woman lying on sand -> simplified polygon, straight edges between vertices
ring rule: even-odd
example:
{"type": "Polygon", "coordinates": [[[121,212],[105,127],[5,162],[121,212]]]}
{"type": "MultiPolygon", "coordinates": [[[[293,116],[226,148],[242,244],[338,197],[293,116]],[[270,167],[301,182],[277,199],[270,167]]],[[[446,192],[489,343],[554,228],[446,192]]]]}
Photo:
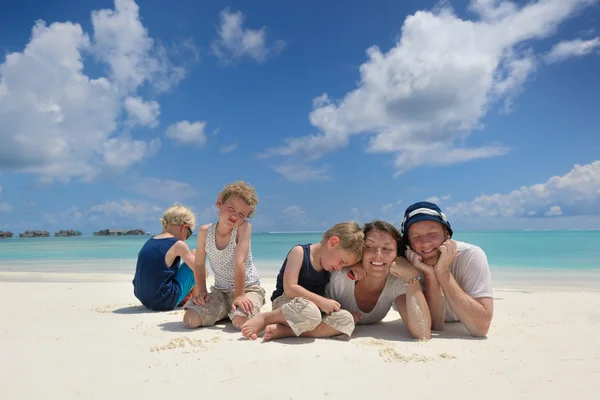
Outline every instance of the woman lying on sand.
{"type": "MultiPolygon", "coordinates": [[[[338,302],[343,309],[353,313],[356,324],[369,324],[381,321],[389,312],[394,302],[397,306],[400,315],[412,336],[417,339],[428,340],[431,335],[431,322],[430,313],[422,289],[417,271],[404,257],[398,257],[398,247],[400,240],[400,233],[394,226],[384,221],[377,220],[365,225],[364,229],[366,245],[362,259],[357,265],[363,268],[366,276],[359,280],[353,280],[348,275],[348,268],[332,272],[330,281],[326,289],[326,296],[338,302]]],[[[265,328],[264,341],[285,337],[294,336],[288,327],[281,325],[270,325],[265,328]]],[[[313,337],[330,337],[330,331],[319,325],[316,329],[303,335],[313,337]]]]}

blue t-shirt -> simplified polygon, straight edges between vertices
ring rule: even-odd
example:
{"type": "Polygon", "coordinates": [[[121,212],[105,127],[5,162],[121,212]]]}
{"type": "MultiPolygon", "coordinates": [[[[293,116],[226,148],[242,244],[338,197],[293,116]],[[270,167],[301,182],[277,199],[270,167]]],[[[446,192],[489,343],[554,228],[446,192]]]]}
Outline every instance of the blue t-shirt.
{"type": "Polygon", "coordinates": [[[174,309],[177,305],[177,301],[180,295],[181,290],[175,279],[180,263],[180,257],[176,257],[172,266],[166,265],[165,256],[168,251],[179,239],[175,238],[167,238],[159,239],[151,238],[143,246],[138,255],[136,269],[133,281],[134,290],[134,294],[143,305],[150,309],[158,311],[165,311],[174,309]]]}
{"type": "MultiPolygon", "coordinates": [[[[310,244],[304,244],[299,246],[301,246],[304,252],[303,260],[298,279],[298,284],[302,287],[320,296],[324,296],[326,286],[330,279],[330,273],[323,269],[320,271],[315,270],[310,260],[310,244]]],[[[284,261],[281,269],[277,277],[276,288],[271,297],[271,301],[279,297],[284,293],[283,278],[287,262],[287,256],[284,261]]]]}

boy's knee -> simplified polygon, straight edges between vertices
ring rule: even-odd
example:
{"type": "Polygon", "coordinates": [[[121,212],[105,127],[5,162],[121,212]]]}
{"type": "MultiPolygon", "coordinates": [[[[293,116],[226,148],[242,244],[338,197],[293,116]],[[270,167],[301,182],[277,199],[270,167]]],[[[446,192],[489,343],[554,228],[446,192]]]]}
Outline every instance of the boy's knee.
{"type": "Polygon", "coordinates": [[[191,309],[189,309],[185,311],[183,319],[184,324],[186,327],[191,329],[196,328],[202,326],[202,321],[200,315],[195,311],[191,309]]]}
{"type": "Polygon", "coordinates": [[[342,309],[334,313],[334,318],[344,324],[350,325],[350,324],[354,325],[354,318],[352,314],[348,311],[342,309]]]}
{"type": "Polygon", "coordinates": [[[297,332],[302,332],[311,331],[317,327],[322,321],[321,310],[312,302],[304,298],[296,298],[282,307],[282,312],[286,320],[292,329],[299,335],[297,332]]]}

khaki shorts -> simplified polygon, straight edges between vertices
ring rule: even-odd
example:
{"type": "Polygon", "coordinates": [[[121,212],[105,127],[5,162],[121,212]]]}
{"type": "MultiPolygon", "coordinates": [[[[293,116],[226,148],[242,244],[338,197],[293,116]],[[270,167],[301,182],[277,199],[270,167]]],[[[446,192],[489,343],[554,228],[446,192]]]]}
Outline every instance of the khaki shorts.
{"type": "Polygon", "coordinates": [[[245,314],[238,306],[235,311],[231,311],[234,298],[234,291],[230,290],[224,291],[211,287],[210,298],[205,306],[195,305],[190,298],[183,307],[186,310],[191,309],[195,311],[201,316],[202,326],[212,326],[217,322],[223,319],[227,316],[231,319],[236,316],[241,316],[250,319],[259,313],[261,308],[265,303],[265,290],[258,284],[245,287],[245,295],[252,301],[253,307],[252,312],[245,314]]]}
{"type": "Polygon", "coordinates": [[[312,302],[304,298],[298,297],[292,299],[283,294],[272,301],[272,306],[273,310],[280,309],[289,326],[296,336],[300,336],[302,333],[312,331],[322,322],[340,332],[335,338],[347,340],[351,337],[355,327],[354,319],[351,313],[346,310],[342,310],[335,312],[330,315],[324,315],[318,307],[312,302]]]}

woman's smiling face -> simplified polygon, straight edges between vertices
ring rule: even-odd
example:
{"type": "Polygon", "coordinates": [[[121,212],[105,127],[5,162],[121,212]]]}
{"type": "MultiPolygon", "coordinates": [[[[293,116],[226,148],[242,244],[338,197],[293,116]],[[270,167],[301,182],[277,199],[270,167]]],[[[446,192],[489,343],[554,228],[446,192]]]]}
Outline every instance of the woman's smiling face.
{"type": "Polygon", "coordinates": [[[363,254],[362,265],[368,275],[379,276],[386,276],[389,272],[390,266],[397,256],[397,243],[391,234],[373,229],[367,234],[365,242],[366,246],[363,254]]]}

